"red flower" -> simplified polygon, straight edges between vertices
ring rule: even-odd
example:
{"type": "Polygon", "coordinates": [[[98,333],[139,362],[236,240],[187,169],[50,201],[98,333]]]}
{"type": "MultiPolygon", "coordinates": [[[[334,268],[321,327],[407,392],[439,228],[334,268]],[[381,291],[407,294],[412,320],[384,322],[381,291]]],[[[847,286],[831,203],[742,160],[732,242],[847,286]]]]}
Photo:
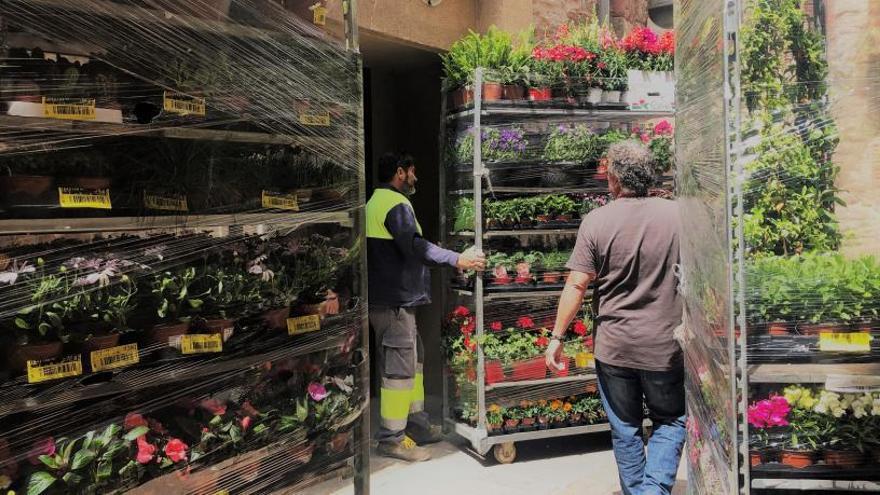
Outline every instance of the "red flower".
{"type": "Polygon", "coordinates": [[[246,416],[240,420],[242,431],[247,431],[251,425],[252,419],[250,416],[246,416]]]}
{"type": "Polygon", "coordinates": [[[254,417],[260,414],[249,401],[245,401],[241,406],[241,412],[247,416],[254,417]]]}
{"type": "Polygon", "coordinates": [[[660,52],[671,55],[674,55],[675,51],[675,35],[674,31],[667,31],[661,35],[660,39],[658,44],[660,52]]]}
{"type": "Polygon", "coordinates": [[[469,335],[466,335],[464,339],[464,345],[467,350],[471,352],[475,352],[476,348],[476,343],[471,341],[469,335]]]}
{"type": "Polygon", "coordinates": [[[647,144],[651,141],[651,137],[646,133],[642,133],[640,136],[641,141],[645,144],[647,144]]]}
{"type": "Polygon", "coordinates": [[[557,40],[557,41],[566,37],[569,35],[569,28],[567,24],[563,24],[558,27],[553,39],[557,40]]]}
{"type": "Polygon", "coordinates": [[[576,320],[574,323],[573,328],[574,333],[580,336],[583,336],[587,334],[588,329],[586,325],[580,320],[576,320]]]}
{"type": "Polygon", "coordinates": [[[461,332],[466,335],[472,334],[475,330],[475,319],[469,318],[462,324],[461,328],[461,332]]]}
{"type": "Polygon", "coordinates": [[[655,135],[660,135],[662,136],[667,135],[671,135],[673,132],[673,127],[668,121],[664,119],[656,124],[653,130],[655,135]]]}
{"type": "Polygon", "coordinates": [[[147,464],[152,461],[156,448],[154,445],[149,443],[146,439],[146,435],[143,435],[137,438],[137,446],[138,450],[136,456],[136,461],[141,464],[147,464]]]}
{"type": "Polygon", "coordinates": [[[216,416],[221,416],[225,414],[227,408],[226,404],[216,399],[212,398],[210,399],[205,399],[200,402],[200,407],[207,411],[216,416]]]}
{"type": "Polygon", "coordinates": [[[470,315],[470,312],[468,308],[464,306],[459,306],[455,308],[453,312],[453,316],[458,317],[466,317],[470,315]]]}
{"type": "Polygon", "coordinates": [[[39,457],[43,455],[52,456],[56,454],[56,446],[53,437],[47,437],[42,440],[34,444],[28,455],[29,462],[33,465],[40,465],[41,463],[39,457]]]}
{"type": "Polygon", "coordinates": [[[603,70],[606,69],[607,65],[607,64],[603,62],[599,62],[597,65],[598,68],[603,70]]]}
{"type": "Polygon", "coordinates": [[[140,427],[148,426],[147,422],[141,414],[133,412],[129,412],[125,417],[124,422],[124,428],[127,432],[135,428],[140,427]]]}
{"type": "Polygon", "coordinates": [[[495,321],[490,324],[490,326],[491,330],[497,332],[502,330],[502,323],[499,321],[495,321]]]}
{"type": "Polygon", "coordinates": [[[535,345],[540,348],[543,348],[548,346],[549,344],[549,340],[546,336],[542,335],[538,337],[537,337],[535,341],[535,345]]]}
{"type": "Polygon", "coordinates": [[[594,345],[594,341],[592,336],[588,336],[585,340],[585,346],[589,349],[593,349],[594,345]]]}
{"type": "Polygon", "coordinates": [[[176,438],[171,438],[165,446],[164,451],[165,455],[171,460],[176,463],[185,460],[188,447],[184,442],[176,438]]]}
{"type": "Polygon", "coordinates": [[[209,428],[205,427],[202,428],[202,433],[208,433],[210,431],[209,428]]]}
{"type": "Polygon", "coordinates": [[[517,321],[517,326],[522,329],[530,329],[535,327],[534,323],[532,319],[528,316],[520,316],[517,321]]]}

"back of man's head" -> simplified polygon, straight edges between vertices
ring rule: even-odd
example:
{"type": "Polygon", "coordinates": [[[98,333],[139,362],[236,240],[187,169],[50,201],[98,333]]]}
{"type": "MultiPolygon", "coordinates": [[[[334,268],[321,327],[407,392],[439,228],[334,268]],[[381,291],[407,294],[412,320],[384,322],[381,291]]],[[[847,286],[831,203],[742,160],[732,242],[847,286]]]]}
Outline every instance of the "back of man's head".
{"type": "Polygon", "coordinates": [[[616,177],[621,187],[637,197],[647,196],[650,188],[654,185],[656,180],[655,161],[652,153],[648,147],[636,140],[627,140],[610,145],[607,152],[608,164],[608,172],[616,177]]]}
{"type": "Polygon", "coordinates": [[[414,160],[411,155],[405,154],[399,155],[395,153],[387,152],[382,155],[379,160],[377,173],[379,181],[385,183],[390,182],[397,172],[398,168],[403,168],[405,172],[410,167],[414,166],[414,160]]]}

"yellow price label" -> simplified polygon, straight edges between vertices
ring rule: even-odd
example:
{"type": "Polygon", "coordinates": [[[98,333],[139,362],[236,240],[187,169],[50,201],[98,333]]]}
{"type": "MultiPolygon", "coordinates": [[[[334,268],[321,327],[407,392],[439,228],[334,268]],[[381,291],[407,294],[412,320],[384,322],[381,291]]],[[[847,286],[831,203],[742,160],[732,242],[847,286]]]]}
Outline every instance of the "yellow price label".
{"type": "Polygon", "coordinates": [[[217,353],[222,352],[223,348],[223,340],[221,334],[189,334],[181,336],[181,350],[182,354],[217,353]]]}
{"type": "Polygon", "coordinates": [[[112,207],[109,189],[87,190],[79,188],[59,187],[59,203],[62,208],[81,208],[104,209],[111,209],[112,207]]]}
{"type": "Polygon", "coordinates": [[[198,97],[190,97],[185,95],[171,94],[171,96],[166,90],[163,94],[163,109],[167,112],[180,115],[189,115],[206,116],[206,99],[198,97]]]}
{"type": "Polygon", "coordinates": [[[266,191],[262,191],[262,207],[269,209],[279,209],[293,211],[299,211],[297,196],[294,194],[289,194],[277,193],[266,191]]]}
{"type": "Polygon", "coordinates": [[[42,100],[43,113],[44,117],[55,119],[70,120],[91,121],[96,119],[96,99],[67,98],[51,98],[43,97],[42,100]]]}
{"type": "Polygon", "coordinates": [[[148,209],[165,211],[188,212],[188,204],[186,196],[161,196],[148,194],[144,194],[144,207],[148,209]]]}
{"type": "Polygon", "coordinates": [[[90,352],[91,369],[96,372],[120,368],[139,363],[139,353],[137,344],[129,344],[90,352]]]}
{"type": "Polygon", "coordinates": [[[83,371],[81,356],[72,356],[59,362],[46,364],[38,361],[27,361],[27,375],[28,383],[40,383],[48,381],[82,375],[83,371]]]}
{"type": "Polygon", "coordinates": [[[311,126],[330,126],[331,119],[329,112],[313,113],[308,113],[304,112],[299,114],[299,121],[302,125],[311,126]]]}
{"type": "Polygon", "coordinates": [[[838,333],[824,332],[820,333],[819,344],[820,351],[825,352],[843,352],[866,353],[871,351],[871,343],[874,337],[868,333],[857,332],[849,333],[838,333]]]}
{"type": "Polygon", "coordinates": [[[287,321],[288,334],[292,336],[300,334],[308,333],[320,330],[321,326],[320,315],[309,315],[300,317],[288,318],[287,321]]]}

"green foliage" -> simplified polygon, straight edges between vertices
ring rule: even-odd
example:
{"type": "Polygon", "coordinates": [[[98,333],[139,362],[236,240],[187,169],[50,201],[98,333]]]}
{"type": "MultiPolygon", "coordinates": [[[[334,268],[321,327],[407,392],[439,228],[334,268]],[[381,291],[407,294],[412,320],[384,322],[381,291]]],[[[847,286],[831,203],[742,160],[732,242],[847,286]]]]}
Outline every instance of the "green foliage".
{"type": "Polygon", "coordinates": [[[543,153],[543,158],[548,161],[561,162],[572,162],[583,164],[598,159],[601,153],[601,138],[591,130],[590,126],[585,124],[578,124],[573,126],[561,125],[553,129],[548,138],[543,153]]]}
{"type": "Polygon", "coordinates": [[[474,200],[471,198],[464,197],[457,200],[453,208],[453,231],[457,232],[473,230],[475,225],[475,207],[474,200]]]}
{"type": "Polygon", "coordinates": [[[202,298],[205,294],[192,294],[190,288],[196,280],[197,272],[195,266],[188,266],[176,271],[166,271],[155,274],[151,283],[151,292],[156,303],[156,313],[160,318],[173,321],[198,312],[204,302],[202,298]]]}
{"type": "MultiPolygon", "coordinates": [[[[453,43],[448,52],[441,56],[444,74],[450,84],[458,86],[469,84],[473,84],[474,72],[479,67],[487,69],[486,80],[500,82],[502,69],[510,66],[511,56],[514,52],[511,35],[491,26],[485,35],[481,35],[472,31],[467,35],[453,43]]],[[[521,60],[521,56],[517,53],[517,60],[521,60]]]]}

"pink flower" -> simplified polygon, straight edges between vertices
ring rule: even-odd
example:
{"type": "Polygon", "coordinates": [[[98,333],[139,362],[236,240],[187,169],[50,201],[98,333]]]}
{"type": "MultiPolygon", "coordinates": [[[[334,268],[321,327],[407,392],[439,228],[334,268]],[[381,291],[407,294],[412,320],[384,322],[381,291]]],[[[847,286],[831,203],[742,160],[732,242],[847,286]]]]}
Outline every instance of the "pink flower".
{"type": "Polygon", "coordinates": [[[188,447],[184,442],[176,438],[171,438],[165,446],[164,451],[165,455],[171,460],[176,463],[185,460],[188,447]]]}
{"type": "Polygon", "coordinates": [[[247,416],[254,417],[259,416],[259,412],[249,401],[245,401],[241,406],[241,412],[247,416]]]}
{"type": "Polygon", "coordinates": [[[606,69],[607,65],[605,62],[600,62],[597,64],[597,68],[602,70],[606,69]]]}
{"type": "Polygon", "coordinates": [[[252,419],[250,416],[245,416],[245,417],[241,419],[240,423],[243,431],[247,431],[251,425],[252,419]]]}
{"type": "Polygon", "coordinates": [[[747,417],[749,424],[757,428],[766,428],[780,426],[788,426],[789,423],[787,417],[790,411],[790,406],[783,396],[775,396],[768,399],[760,401],[749,406],[747,417]]]}
{"type": "Polygon", "coordinates": [[[321,384],[317,382],[312,382],[308,387],[308,392],[310,396],[314,401],[319,402],[325,398],[329,395],[325,387],[321,384]]]}
{"type": "Polygon", "coordinates": [[[42,440],[34,444],[28,455],[29,462],[33,465],[41,465],[39,458],[41,455],[52,456],[56,454],[56,446],[53,437],[47,437],[42,440]]]}
{"type": "Polygon", "coordinates": [[[147,422],[142,415],[134,412],[130,412],[125,416],[124,423],[124,430],[129,431],[135,428],[148,426],[147,422]]]}
{"type": "Polygon", "coordinates": [[[673,132],[673,126],[666,120],[662,120],[655,125],[653,130],[655,135],[671,135],[673,132]]]}
{"type": "Polygon", "coordinates": [[[490,324],[490,326],[491,330],[497,332],[502,330],[502,323],[499,321],[495,321],[490,324]]]}
{"type": "Polygon", "coordinates": [[[651,141],[651,137],[646,133],[642,133],[640,136],[641,141],[645,144],[647,144],[651,141]]]}
{"type": "Polygon", "coordinates": [[[146,439],[146,435],[143,435],[137,438],[137,446],[138,450],[136,456],[136,461],[141,464],[148,464],[152,460],[157,447],[149,443],[146,439]]]}
{"type": "Polygon", "coordinates": [[[221,416],[225,414],[227,409],[226,404],[216,399],[212,398],[210,399],[206,399],[201,401],[200,406],[203,409],[216,416],[221,416]]]}

